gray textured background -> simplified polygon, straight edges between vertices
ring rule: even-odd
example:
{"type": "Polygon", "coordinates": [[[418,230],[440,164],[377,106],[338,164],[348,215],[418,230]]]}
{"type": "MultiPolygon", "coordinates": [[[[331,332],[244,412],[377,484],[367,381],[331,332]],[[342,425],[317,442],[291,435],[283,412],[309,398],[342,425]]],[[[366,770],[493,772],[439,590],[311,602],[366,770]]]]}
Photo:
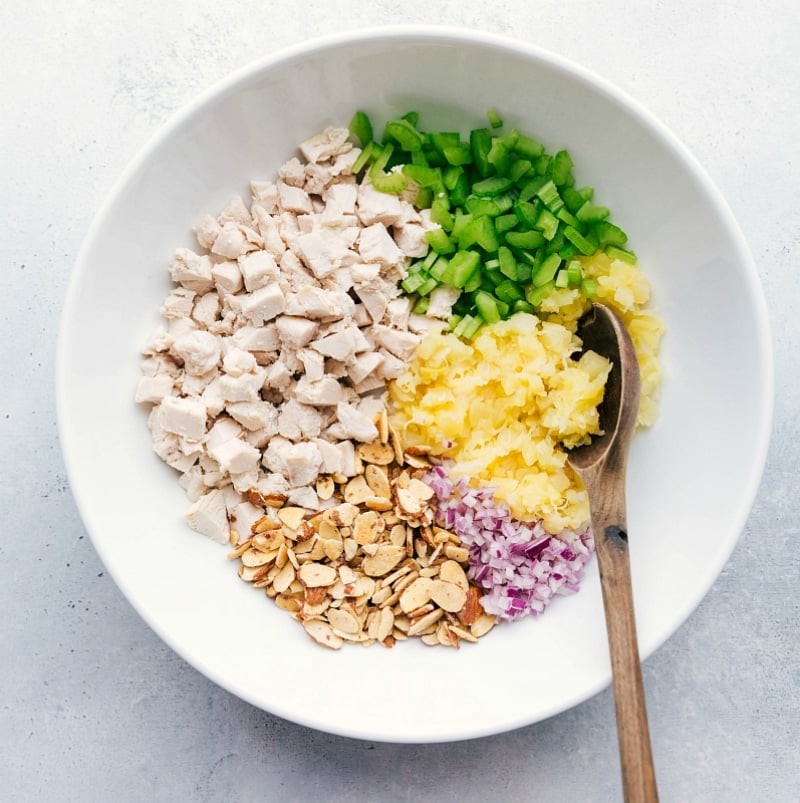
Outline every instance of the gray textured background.
{"type": "Polygon", "coordinates": [[[142,622],[104,572],[73,505],[58,446],[54,406],[54,345],[61,303],[76,253],[93,215],[125,164],[168,116],[213,82],[257,57],[309,37],[355,27],[412,22],[448,23],[504,33],[559,52],[604,75],[650,108],[689,146],[724,192],[754,252],[769,303],[776,352],[777,392],[774,437],[760,494],[734,556],[696,613],[643,667],[662,801],[800,801],[798,642],[798,404],[797,303],[800,254],[800,13],[795,0],[674,1],[558,0],[315,2],[206,0],[104,2],[52,0],[0,6],[0,218],[3,222],[0,402],[0,508],[2,512],[0,794],[4,800],[324,801],[459,800],[613,801],[620,798],[612,697],[608,690],[561,716],[515,732],[463,743],[422,746],[375,744],[316,733],[256,710],[213,685],[169,650],[142,622]]]}

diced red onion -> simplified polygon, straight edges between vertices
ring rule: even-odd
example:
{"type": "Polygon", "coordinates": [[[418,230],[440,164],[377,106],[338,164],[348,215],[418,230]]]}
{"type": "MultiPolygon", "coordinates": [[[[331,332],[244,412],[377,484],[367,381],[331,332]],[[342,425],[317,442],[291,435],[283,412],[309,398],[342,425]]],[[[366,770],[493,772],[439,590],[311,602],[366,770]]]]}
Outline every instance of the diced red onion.
{"type": "Polygon", "coordinates": [[[591,529],[588,525],[578,532],[566,530],[554,535],[545,531],[541,522],[523,522],[513,519],[507,505],[494,499],[494,490],[489,488],[471,488],[463,478],[453,482],[449,477],[445,466],[438,465],[432,468],[425,480],[437,496],[436,515],[440,523],[454,531],[469,552],[470,567],[467,574],[470,580],[485,591],[481,601],[486,612],[510,620],[542,613],[555,597],[576,592],[594,551],[591,529]]]}

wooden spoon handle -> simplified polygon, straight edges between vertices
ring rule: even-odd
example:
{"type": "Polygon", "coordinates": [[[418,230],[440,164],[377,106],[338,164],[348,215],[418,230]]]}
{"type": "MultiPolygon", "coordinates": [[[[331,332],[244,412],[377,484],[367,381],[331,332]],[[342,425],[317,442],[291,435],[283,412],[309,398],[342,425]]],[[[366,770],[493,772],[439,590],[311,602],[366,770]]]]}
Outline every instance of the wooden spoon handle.
{"type": "Polygon", "coordinates": [[[634,613],[629,555],[624,508],[612,517],[607,510],[592,518],[605,612],[612,669],[624,797],[628,803],[657,803],[658,797],[650,741],[634,613]]]}

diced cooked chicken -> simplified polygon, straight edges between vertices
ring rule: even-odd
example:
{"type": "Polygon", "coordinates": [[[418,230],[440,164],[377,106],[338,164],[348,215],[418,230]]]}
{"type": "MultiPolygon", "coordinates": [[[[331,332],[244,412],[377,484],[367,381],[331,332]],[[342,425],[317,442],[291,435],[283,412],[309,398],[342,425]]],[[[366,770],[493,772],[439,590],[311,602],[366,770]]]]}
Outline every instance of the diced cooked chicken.
{"type": "Polygon", "coordinates": [[[163,303],[162,313],[167,322],[148,342],[136,398],[154,405],[148,421],[157,455],[182,473],[181,484],[193,502],[193,522],[227,543],[229,520],[244,538],[265,511],[244,498],[252,489],[319,511],[334,502],[319,499],[313,485],[319,473],[356,476],[356,444],[377,439],[376,416],[386,403],[386,382],[402,373],[425,328],[449,314],[456,292],[443,287],[431,294],[427,316],[413,315],[397,284],[410,258],[427,254],[426,231],[435,227],[428,210],[416,211],[409,197],[380,193],[366,180],[360,186],[351,169],[361,150],[352,147],[347,129],[330,127],[300,146],[306,162],[293,157],[280,168],[278,181],[251,181],[252,205],[235,196],[218,217],[204,216],[194,229],[202,254],[179,248],[169,268],[177,285],[163,303]]]}
{"type": "Polygon", "coordinates": [[[325,356],[344,362],[351,360],[358,352],[366,350],[369,345],[360,329],[352,323],[347,328],[332,333],[311,342],[310,346],[325,356]]]}
{"type": "Polygon", "coordinates": [[[424,257],[428,252],[429,246],[425,236],[426,229],[421,223],[409,222],[402,225],[393,226],[393,235],[395,243],[406,256],[414,258],[424,257]]]}
{"type": "Polygon", "coordinates": [[[300,187],[281,182],[279,185],[279,192],[280,204],[283,209],[292,212],[310,214],[313,210],[310,197],[306,191],[300,187]]]}
{"type": "Polygon", "coordinates": [[[312,318],[324,320],[334,320],[344,316],[343,302],[339,294],[331,292],[319,287],[309,285],[298,289],[294,296],[293,300],[297,306],[299,314],[312,318]]]}
{"type": "Polygon", "coordinates": [[[236,259],[241,255],[251,250],[255,250],[254,244],[249,241],[241,224],[231,222],[227,222],[222,227],[211,249],[211,252],[230,259],[236,259]]]}
{"type": "Polygon", "coordinates": [[[253,401],[251,402],[236,402],[227,404],[226,409],[229,415],[248,430],[253,431],[258,431],[267,436],[274,434],[278,431],[278,409],[268,401],[253,401]]]}
{"type": "Polygon", "coordinates": [[[361,259],[366,262],[375,262],[388,266],[395,267],[404,266],[406,258],[394,241],[384,225],[380,223],[376,223],[361,230],[359,241],[359,254],[361,259]]]}
{"type": "Polygon", "coordinates": [[[174,385],[174,381],[172,377],[166,374],[161,374],[154,376],[142,376],[139,380],[136,391],[135,400],[138,403],[150,403],[157,404],[161,402],[166,396],[171,395],[174,385]]]}
{"type": "Polygon", "coordinates": [[[208,431],[204,442],[207,450],[213,449],[219,446],[228,440],[239,437],[242,431],[242,427],[238,423],[228,416],[220,416],[208,431]]]}
{"type": "Polygon", "coordinates": [[[372,283],[356,286],[355,291],[365,308],[373,322],[379,322],[383,319],[389,300],[380,287],[373,286],[372,283]]]}
{"type": "Polygon", "coordinates": [[[233,344],[239,348],[255,353],[265,352],[269,354],[278,350],[280,342],[276,324],[271,323],[259,327],[247,326],[242,326],[235,331],[231,337],[233,344]]]}
{"type": "Polygon", "coordinates": [[[223,359],[223,369],[229,376],[239,376],[256,370],[257,364],[255,357],[248,351],[235,347],[228,347],[223,359]]]}
{"type": "Polygon", "coordinates": [[[229,506],[229,511],[230,527],[238,532],[241,542],[250,536],[253,525],[264,517],[264,508],[255,506],[246,500],[242,500],[238,493],[232,502],[229,506]]]}
{"type": "Polygon", "coordinates": [[[224,494],[221,490],[215,489],[200,497],[189,509],[186,514],[186,518],[191,528],[221,544],[227,544],[229,540],[229,526],[224,494]]]}
{"type": "Polygon", "coordinates": [[[426,314],[429,317],[443,319],[447,318],[452,312],[452,307],[459,297],[461,291],[448,285],[440,285],[431,292],[429,298],[429,305],[426,314]]]}
{"type": "Polygon", "coordinates": [[[281,344],[284,348],[297,350],[309,344],[316,333],[318,329],[318,325],[313,321],[299,317],[286,315],[282,315],[276,320],[277,328],[281,344]]]}
{"type": "Polygon", "coordinates": [[[356,472],[355,455],[355,448],[352,441],[346,440],[331,442],[322,438],[318,438],[313,441],[319,450],[322,457],[322,462],[320,468],[320,474],[343,474],[347,476],[354,476],[356,472]]]}
{"type": "Polygon", "coordinates": [[[346,437],[363,442],[369,442],[375,440],[378,436],[378,431],[376,426],[372,419],[363,413],[355,406],[346,402],[342,402],[337,405],[336,411],[338,420],[342,427],[346,437]]]}
{"type": "Polygon", "coordinates": [[[252,401],[258,400],[259,394],[267,374],[266,370],[257,370],[250,373],[234,376],[223,374],[217,380],[222,398],[227,402],[252,401]]]}
{"type": "Polygon", "coordinates": [[[345,399],[344,387],[334,378],[328,375],[316,380],[311,380],[306,376],[299,379],[294,388],[294,395],[297,400],[305,404],[317,407],[334,406],[345,399]]]}
{"type": "Polygon", "coordinates": [[[277,426],[278,434],[285,438],[295,441],[317,437],[321,433],[324,423],[324,419],[320,412],[313,406],[304,404],[295,399],[290,399],[282,405],[277,420],[277,426]]]}
{"type": "Polygon", "coordinates": [[[261,205],[254,204],[252,211],[254,222],[263,240],[265,250],[277,259],[286,251],[286,244],[281,236],[279,224],[275,217],[271,214],[261,205]]]}
{"type": "Polygon", "coordinates": [[[250,183],[251,195],[255,205],[262,207],[268,214],[272,215],[278,212],[279,195],[277,185],[271,181],[259,181],[257,180],[250,183]]]}
{"type": "Polygon", "coordinates": [[[261,476],[257,482],[256,487],[259,492],[264,496],[279,496],[288,494],[289,488],[288,483],[282,473],[278,472],[271,472],[271,473],[261,476]]]}
{"type": "Polygon", "coordinates": [[[221,307],[220,299],[218,293],[214,291],[210,291],[197,299],[191,314],[195,321],[207,328],[213,325],[217,320],[221,307]]]}
{"type": "MultiPolygon", "coordinates": [[[[388,227],[405,222],[411,216],[408,210],[409,205],[402,202],[398,196],[394,194],[381,192],[375,189],[368,180],[358,186],[357,214],[361,222],[366,226],[378,223],[388,227]]],[[[410,211],[416,216],[412,206],[410,211]]]]}
{"type": "Polygon", "coordinates": [[[275,318],[285,310],[286,300],[283,292],[277,283],[273,283],[243,296],[241,303],[241,311],[253,324],[260,325],[275,318]]]}
{"type": "Polygon", "coordinates": [[[185,369],[188,374],[197,376],[205,374],[217,367],[221,354],[221,344],[220,339],[206,331],[195,329],[178,336],[173,343],[171,351],[183,360],[185,369]]]}
{"type": "Polygon", "coordinates": [[[252,292],[278,280],[279,274],[278,266],[273,255],[263,250],[248,253],[240,257],[238,261],[246,290],[252,292]]]}
{"type": "Polygon", "coordinates": [[[362,382],[369,376],[377,371],[384,361],[384,357],[376,351],[366,351],[363,353],[355,356],[347,365],[347,373],[354,385],[362,382]]]}
{"type": "Polygon", "coordinates": [[[216,379],[219,374],[218,370],[215,368],[203,374],[195,375],[185,372],[182,376],[177,385],[180,391],[179,395],[183,396],[196,397],[201,395],[209,384],[216,379]]]}
{"type": "Polygon", "coordinates": [[[394,355],[384,349],[379,349],[378,353],[382,359],[380,366],[377,369],[377,374],[386,381],[390,381],[399,377],[404,371],[406,367],[406,362],[398,358],[394,355]]]}
{"type": "Polygon", "coordinates": [[[352,264],[357,258],[356,253],[350,249],[351,243],[347,230],[340,231],[318,227],[307,233],[299,234],[296,239],[297,247],[304,262],[309,267],[316,278],[320,279],[330,274],[337,268],[345,264],[352,264]]]}
{"type": "Polygon", "coordinates": [[[161,315],[168,319],[187,317],[191,315],[194,305],[195,292],[183,287],[178,287],[169,294],[160,308],[161,315]]]}
{"type": "Polygon", "coordinates": [[[311,381],[321,380],[325,375],[325,358],[318,352],[309,348],[304,348],[297,351],[298,358],[303,365],[305,377],[306,380],[311,381]]]}
{"type": "Polygon", "coordinates": [[[242,474],[256,469],[261,456],[261,452],[240,438],[231,438],[208,450],[209,455],[218,462],[222,471],[231,474],[242,474]]]}
{"type": "Polygon", "coordinates": [[[404,330],[408,328],[409,317],[411,310],[410,298],[404,296],[391,300],[387,306],[387,315],[389,324],[396,329],[404,330]]]}
{"type": "Polygon", "coordinates": [[[243,278],[237,262],[230,260],[226,260],[215,264],[211,268],[211,274],[218,291],[233,294],[239,293],[243,287],[243,278]]]}
{"type": "Polygon", "coordinates": [[[169,269],[173,280],[188,289],[200,294],[207,292],[213,287],[212,270],[212,265],[209,257],[205,255],[201,256],[186,248],[177,248],[169,269]]]}
{"type": "Polygon", "coordinates": [[[286,477],[291,488],[309,485],[317,479],[322,459],[318,447],[311,441],[302,443],[291,444],[286,450],[284,461],[286,468],[286,477]]]}
{"type": "Polygon", "coordinates": [[[305,171],[304,166],[297,157],[293,157],[278,169],[278,176],[287,184],[297,187],[303,187],[305,183],[305,171]]]}
{"type": "Polygon", "coordinates": [[[277,360],[268,367],[264,385],[268,389],[283,392],[287,391],[291,384],[292,380],[292,375],[288,370],[284,362],[277,360]]]}
{"type": "Polygon", "coordinates": [[[200,400],[196,399],[169,396],[164,398],[159,406],[161,427],[166,431],[194,441],[200,441],[206,433],[206,407],[200,400]]]}
{"type": "Polygon", "coordinates": [[[349,141],[349,132],[346,128],[336,127],[327,127],[321,132],[311,137],[300,144],[300,149],[305,158],[310,162],[315,163],[329,160],[352,149],[352,145],[349,141]]]}
{"type": "Polygon", "coordinates": [[[412,356],[419,342],[419,338],[411,332],[405,332],[380,324],[376,324],[372,329],[376,343],[403,361],[408,361],[412,356]]]}
{"type": "Polygon", "coordinates": [[[212,249],[220,232],[222,227],[216,218],[209,214],[205,214],[195,227],[194,232],[200,246],[208,250],[212,249]]]}
{"type": "Polygon", "coordinates": [[[188,498],[191,502],[195,502],[202,496],[208,492],[207,486],[205,485],[203,472],[199,464],[195,464],[189,470],[182,473],[178,481],[180,485],[184,490],[188,498]]]}
{"type": "Polygon", "coordinates": [[[238,195],[233,197],[219,215],[218,220],[221,225],[231,222],[245,226],[249,226],[253,223],[250,213],[241,196],[238,195]]]}
{"type": "Polygon", "coordinates": [[[358,219],[356,215],[356,203],[358,191],[356,185],[344,184],[337,183],[330,186],[323,196],[325,203],[324,211],[320,215],[319,220],[322,225],[335,228],[344,228],[358,225],[358,219]]]}

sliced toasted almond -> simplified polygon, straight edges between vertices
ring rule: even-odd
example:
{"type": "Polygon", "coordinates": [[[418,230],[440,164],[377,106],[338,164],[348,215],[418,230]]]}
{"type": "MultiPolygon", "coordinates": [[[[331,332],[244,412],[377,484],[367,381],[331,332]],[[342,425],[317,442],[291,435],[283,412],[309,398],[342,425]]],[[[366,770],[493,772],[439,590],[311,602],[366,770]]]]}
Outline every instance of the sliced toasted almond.
{"type": "Polygon", "coordinates": [[[309,604],[307,600],[304,603],[300,612],[301,619],[310,619],[321,618],[330,607],[331,599],[327,596],[319,602],[315,604],[309,604]]]}
{"type": "Polygon", "coordinates": [[[343,542],[344,552],[344,556],[347,561],[352,561],[359,549],[359,544],[352,538],[345,538],[343,542]]]}
{"type": "Polygon", "coordinates": [[[277,555],[277,549],[270,552],[264,552],[254,549],[249,549],[241,555],[242,565],[250,567],[257,567],[272,563],[277,555]]]}
{"type": "Polygon", "coordinates": [[[251,583],[259,579],[263,576],[262,567],[260,566],[254,566],[252,567],[241,565],[238,570],[238,574],[241,579],[246,582],[251,583]]]}
{"type": "Polygon", "coordinates": [[[365,500],[374,496],[365,479],[364,475],[358,475],[350,480],[344,488],[343,494],[346,501],[353,505],[361,505],[365,500]]]}
{"type": "Polygon", "coordinates": [[[402,524],[396,524],[390,529],[389,539],[394,546],[404,546],[406,541],[406,527],[402,524]]]}
{"type": "Polygon", "coordinates": [[[496,620],[496,617],[485,613],[480,615],[474,623],[470,627],[470,632],[474,637],[479,638],[489,632],[495,624],[496,620]]]}
{"type": "Polygon", "coordinates": [[[275,604],[281,609],[293,613],[298,612],[302,607],[302,601],[298,598],[292,595],[282,594],[278,594],[275,597],[275,604]]]}
{"type": "Polygon", "coordinates": [[[406,488],[399,488],[395,487],[395,495],[399,509],[398,514],[413,518],[417,516],[422,512],[423,508],[422,504],[418,498],[406,488]]]}
{"type": "Polygon", "coordinates": [[[412,636],[421,634],[441,619],[445,612],[440,608],[435,609],[413,622],[407,630],[407,635],[412,636]]]}
{"type": "Polygon", "coordinates": [[[321,539],[326,540],[338,540],[341,542],[342,538],[340,530],[329,520],[323,519],[319,522],[318,533],[321,539]]]}
{"type": "Polygon", "coordinates": [[[375,423],[379,434],[379,438],[382,443],[387,443],[389,438],[389,425],[388,416],[385,406],[375,418],[375,423]]]}
{"type": "Polygon", "coordinates": [[[387,512],[392,510],[393,506],[391,499],[379,496],[373,496],[368,498],[364,501],[364,505],[367,509],[382,512],[387,512]]]}
{"type": "Polygon", "coordinates": [[[238,530],[231,527],[229,530],[229,545],[235,548],[239,546],[240,540],[240,535],[238,530]]]}
{"type": "Polygon", "coordinates": [[[356,617],[346,610],[341,609],[329,608],[326,615],[328,621],[334,629],[343,633],[352,634],[358,633],[361,629],[360,623],[356,617]]]}
{"type": "Polygon", "coordinates": [[[323,501],[326,501],[332,497],[335,489],[335,484],[333,478],[329,476],[322,476],[317,479],[316,486],[316,492],[319,499],[323,501]]]}
{"type": "Polygon", "coordinates": [[[278,593],[284,593],[290,586],[295,578],[295,567],[288,561],[278,573],[273,582],[273,586],[278,593]]]}
{"type": "Polygon", "coordinates": [[[254,534],[267,532],[280,527],[280,522],[276,520],[271,516],[266,515],[255,521],[251,526],[251,533],[254,534]]]}
{"type": "Polygon", "coordinates": [[[312,606],[318,605],[327,597],[327,589],[324,587],[305,587],[304,592],[304,604],[312,606]]]}
{"type": "Polygon", "coordinates": [[[272,494],[262,496],[263,503],[266,507],[277,508],[281,508],[286,502],[288,497],[282,494],[272,494]]]}
{"type": "Polygon", "coordinates": [[[388,444],[380,442],[361,443],[356,450],[358,455],[366,464],[388,465],[393,461],[395,454],[393,447],[388,444]]]}
{"type": "Polygon", "coordinates": [[[458,618],[461,623],[466,626],[470,626],[474,624],[483,612],[483,608],[480,604],[480,590],[474,586],[470,586],[467,591],[466,600],[464,605],[461,610],[457,612],[458,618]]]}
{"type": "Polygon", "coordinates": [[[371,577],[380,577],[390,572],[406,555],[404,548],[388,544],[380,546],[374,555],[366,557],[362,563],[362,568],[365,574],[371,577]]]}
{"type": "Polygon", "coordinates": [[[429,602],[431,598],[431,588],[433,581],[428,578],[422,577],[417,577],[402,593],[399,599],[400,608],[403,612],[408,613],[415,610],[429,602]]]}
{"type": "Polygon", "coordinates": [[[298,571],[298,577],[305,586],[310,587],[326,587],[335,583],[338,577],[336,569],[326,565],[313,562],[303,564],[298,571]]]}
{"type": "Polygon", "coordinates": [[[456,613],[464,607],[467,597],[467,591],[457,585],[437,579],[432,581],[432,585],[430,595],[431,599],[444,610],[449,612],[456,613]]]}
{"type": "Polygon", "coordinates": [[[432,488],[424,482],[413,477],[409,482],[408,489],[420,502],[425,502],[429,500],[433,497],[434,493],[432,488]]]}
{"type": "Polygon", "coordinates": [[[286,542],[281,529],[273,529],[273,530],[255,535],[251,540],[254,547],[263,551],[268,551],[277,549],[286,542]]]}
{"type": "Polygon", "coordinates": [[[341,556],[344,550],[344,546],[341,539],[328,539],[320,541],[326,558],[333,562],[337,561],[341,556]]]}
{"type": "Polygon", "coordinates": [[[453,560],[447,560],[441,564],[439,575],[440,579],[445,582],[454,584],[467,593],[469,586],[469,582],[465,573],[461,565],[457,562],[453,560]]]}
{"type": "Polygon", "coordinates": [[[469,642],[474,643],[479,640],[471,633],[467,630],[456,625],[450,623],[449,627],[453,634],[454,634],[459,638],[469,642]]]}
{"type": "Polygon", "coordinates": [[[389,424],[388,428],[389,436],[389,442],[394,450],[396,462],[400,465],[403,465],[404,461],[404,452],[401,437],[397,429],[393,425],[389,424]]]}
{"type": "Polygon", "coordinates": [[[382,608],[379,613],[379,620],[377,640],[383,642],[390,637],[394,628],[394,613],[391,608],[382,608]]]}
{"type": "Polygon", "coordinates": [[[298,531],[302,523],[308,512],[307,510],[301,507],[287,506],[280,509],[277,514],[279,520],[286,526],[292,530],[298,531]]]}
{"type": "Polygon", "coordinates": [[[444,548],[445,555],[450,559],[462,564],[467,564],[469,560],[469,553],[466,548],[447,543],[444,548]]]}
{"type": "Polygon", "coordinates": [[[329,624],[319,619],[312,619],[303,622],[303,627],[309,635],[315,642],[331,649],[340,649],[343,644],[342,638],[337,635],[329,624]]]}
{"type": "Polygon", "coordinates": [[[382,518],[374,511],[368,511],[358,515],[353,525],[353,537],[359,544],[363,545],[372,543],[376,541],[385,528],[382,518]]]}
{"type": "Polygon", "coordinates": [[[360,511],[357,505],[347,502],[326,510],[324,518],[326,518],[337,527],[347,527],[352,526],[353,522],[360,511]]]}
{"type": "Polygon", "coordinates": [[[431,464],[427,458],[410,454],[406,451],[404,458],[405,463],[413,468],[420,469],[425,469],[430,468],[431,464]]]}

